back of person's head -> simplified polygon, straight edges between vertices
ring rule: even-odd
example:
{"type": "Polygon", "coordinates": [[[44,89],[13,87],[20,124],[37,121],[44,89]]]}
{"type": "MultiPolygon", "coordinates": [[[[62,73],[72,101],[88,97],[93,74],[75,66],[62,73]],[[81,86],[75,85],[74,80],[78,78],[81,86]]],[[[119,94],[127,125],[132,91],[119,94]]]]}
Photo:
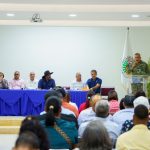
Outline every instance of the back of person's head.
{"type": "Polygon", "coordinates": [[[123,97],[120,101],[119,106],[120,110],[125,109],[124,104],[124,99],[123,97]]]}
{"type": "Polygon", "coordinates": [[[90,102],[89,103],[90,108],[91,107],[95,106],[96,102],[100,100],[101,100],[101,96],[97,94],[95,96],[94,94],[91,98],[90,102]]]}
{"type": "Polygon", "coordinates": [[[123,100],[125,108],[133,108],[133,101],[135,100],[135,96],[131,95],[127,95],[123,98],[125,99],[123,100]]]}
{"type": "Polygon", "coordinates": [[[133,121],[135,125],[139,124],[143,124],[147,125],[149,113],[148,109],[145,105],[141,105],[141,104],[137,106],[136,106],[134,110],[134,112],[133,121]]]}
{"type": "Polygon", "coordinates": [[[112,148],[111,140],[110,139],[108,133],[106,129],[102,123],[103,122],[101,122],[97,120],[98,121],[93,121],[87,125],[86,129],[84,130],[81,143],[79,147],[80,147],[80,150],[111,150],[112,148]]]}
{"type": "Polygon", "coordinates": [[[48,91],[45,95],[44,97],[45,101],[45,103],[47,99],[52,96],[56,96],[60,98],[62,98],[62,97],[61,93],[58,92],[54,90],[50,90],[52,91],[48,91]]]}
{"type": "Polygon", "coordinates": [[[141,96],[146,97],[146,93],[142,90],[138,91],[135,93],[135,98],[137,98],[141,96]]]}
{"type": "Polygon", "coordinates": [[[89,103],[93,95],[94,97],[95,93],[95,92],[91,90],[89,90],[87,94],[86,101],[86,106],[85,104],[86,108],[89,108],[90,107],[90,103],[89,103]]]}
{"type": "Polygon", "coordinates": [[[44,129],[43,128],[39,122],[36,118],[32,116],[29,116],[27,117],[23,120],[20,128],[19,135],[20,135],[25,132],[29,131],[32,132],[37,135],[38,139],[39,137],[40,150],[48,150],[49,148],[49,144],[47,136],[44,129]]]}
{"type": "Polygon", "coordinates": [[[63,99],[64,98],[66,97],[66,92],[63,87],[59,86],[57,86],[52,89],[54,90],[61,94],[63,99]]]}
{"type": "Polygon", "coordinates": [[[149,102],[147,98],[142,96],[141,96],[137,98],[136,98],[133,103],[134,103],[134,108],[137,106],[141,104],[141,105],[145,105],[149,110],[149,102]]]}
{"type": "Polygon", "coordinates": [[[37,136],[33,132],[27,131],[25,132],[24,132],[21,134],[20,134],[15,143],[15,148],[14,146],[13,150],[41,150],[40,147],[39,140],[37,136]]]}
{"type": "Polygon", "coordinates": [[[118,100],[118,95],[116,91],[114,90],[110,90],[108,93],[108,101],[114,100],[118,100]]]}
{"type": "Polygon", "coordinates": [[[69,91],[66,91],[66,100],[69,104],[70,100],[70,97],[71,99],[69,91]]]}
{"type": "Polygon", "coordinates": [[[91,90],[89,90],[87,94],[87,100],[89,100],[90,101],[92,96],[96,95],[95,94],[95,92],[91,90]]]}
{"type": "Polygon", "coordinates": [[[55,116],[59,115],[61,112],[61,102],[60,98],[55,96],[52,96],[48,98],[46,102],[45,112],[46,111],[47,112],[46,115],[45,125],[48,126],[54,126],[55,120],[55,116]]]}
{"type": "Polygon", "coordinates": [[[102,101],[98,101],[95,106],[95,112],[97,117],[101,117],[104,118],[108,116],[109,114],[109,105],[108,101],[104,100],[100,100],[102,101]]]}

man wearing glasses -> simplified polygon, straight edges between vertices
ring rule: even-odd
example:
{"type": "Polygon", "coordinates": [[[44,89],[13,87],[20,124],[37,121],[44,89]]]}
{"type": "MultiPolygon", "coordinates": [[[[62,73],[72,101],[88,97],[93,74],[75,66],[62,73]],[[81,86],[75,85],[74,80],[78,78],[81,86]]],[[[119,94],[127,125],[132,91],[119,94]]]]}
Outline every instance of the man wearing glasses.
{"type": "Polygon", "coordinates": [[[99,93],[100,95],[100,90],[102,82],[102,80],[101,79],[97,77],[97,71],[95,70],[91,70],[91,77],[93,78],[88,79],[86,85],[87,83],[87,85],[90,91],[91,90],[95,92],[95,93],[99,93]]]}
{"type": "Polygon", "coordinates": [[[19,71],[15,71],[14,74],[14,76],[13,81],[12,79],[9,83],[9,89],[24,89],[25,88],[25,84],[24,80],[20,79],[20,72],[19,71]]]}

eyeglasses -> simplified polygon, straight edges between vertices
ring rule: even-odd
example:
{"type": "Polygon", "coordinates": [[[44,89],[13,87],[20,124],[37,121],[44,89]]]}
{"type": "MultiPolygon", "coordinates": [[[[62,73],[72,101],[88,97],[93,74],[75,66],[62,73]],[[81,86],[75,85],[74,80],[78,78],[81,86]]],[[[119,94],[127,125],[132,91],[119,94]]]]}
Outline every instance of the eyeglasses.
{"type": "Polygon", "coordinates": [[[18,75],[20,74],[16,74],[14,75],[18,75]]]}

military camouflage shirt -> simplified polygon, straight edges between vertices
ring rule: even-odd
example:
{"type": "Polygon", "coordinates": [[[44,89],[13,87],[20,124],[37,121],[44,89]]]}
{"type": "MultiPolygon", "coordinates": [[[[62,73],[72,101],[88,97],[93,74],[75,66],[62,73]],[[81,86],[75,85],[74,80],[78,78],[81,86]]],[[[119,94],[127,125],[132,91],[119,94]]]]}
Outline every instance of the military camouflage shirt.
{"type": "Polygon", "coordinates": [[[134,67],[135,68],[129,69],[128,67],[128,73],[132,73],[132,75],[149,75],[149,71],[148,66],[145,62],[141,61],[141,62],[134,67]]]}

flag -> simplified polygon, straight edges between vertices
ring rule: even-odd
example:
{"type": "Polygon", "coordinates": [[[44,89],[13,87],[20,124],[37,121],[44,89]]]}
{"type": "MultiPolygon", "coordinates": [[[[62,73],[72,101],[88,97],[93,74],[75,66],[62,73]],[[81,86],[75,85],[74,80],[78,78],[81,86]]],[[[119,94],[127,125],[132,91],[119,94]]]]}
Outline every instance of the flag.
{"type": "Polygon", "coordinates": [[[127,28],[127,31],[125,40],[123,54],[122,58],[121,71],[121,82],[123,86],[123,87],[127,93],[127,94],[131,93],[131,76],[128,74],[127,67],[131,67],[133,62],[133,54],[130,42],[129,35],[129,28],[127,28]]]}

